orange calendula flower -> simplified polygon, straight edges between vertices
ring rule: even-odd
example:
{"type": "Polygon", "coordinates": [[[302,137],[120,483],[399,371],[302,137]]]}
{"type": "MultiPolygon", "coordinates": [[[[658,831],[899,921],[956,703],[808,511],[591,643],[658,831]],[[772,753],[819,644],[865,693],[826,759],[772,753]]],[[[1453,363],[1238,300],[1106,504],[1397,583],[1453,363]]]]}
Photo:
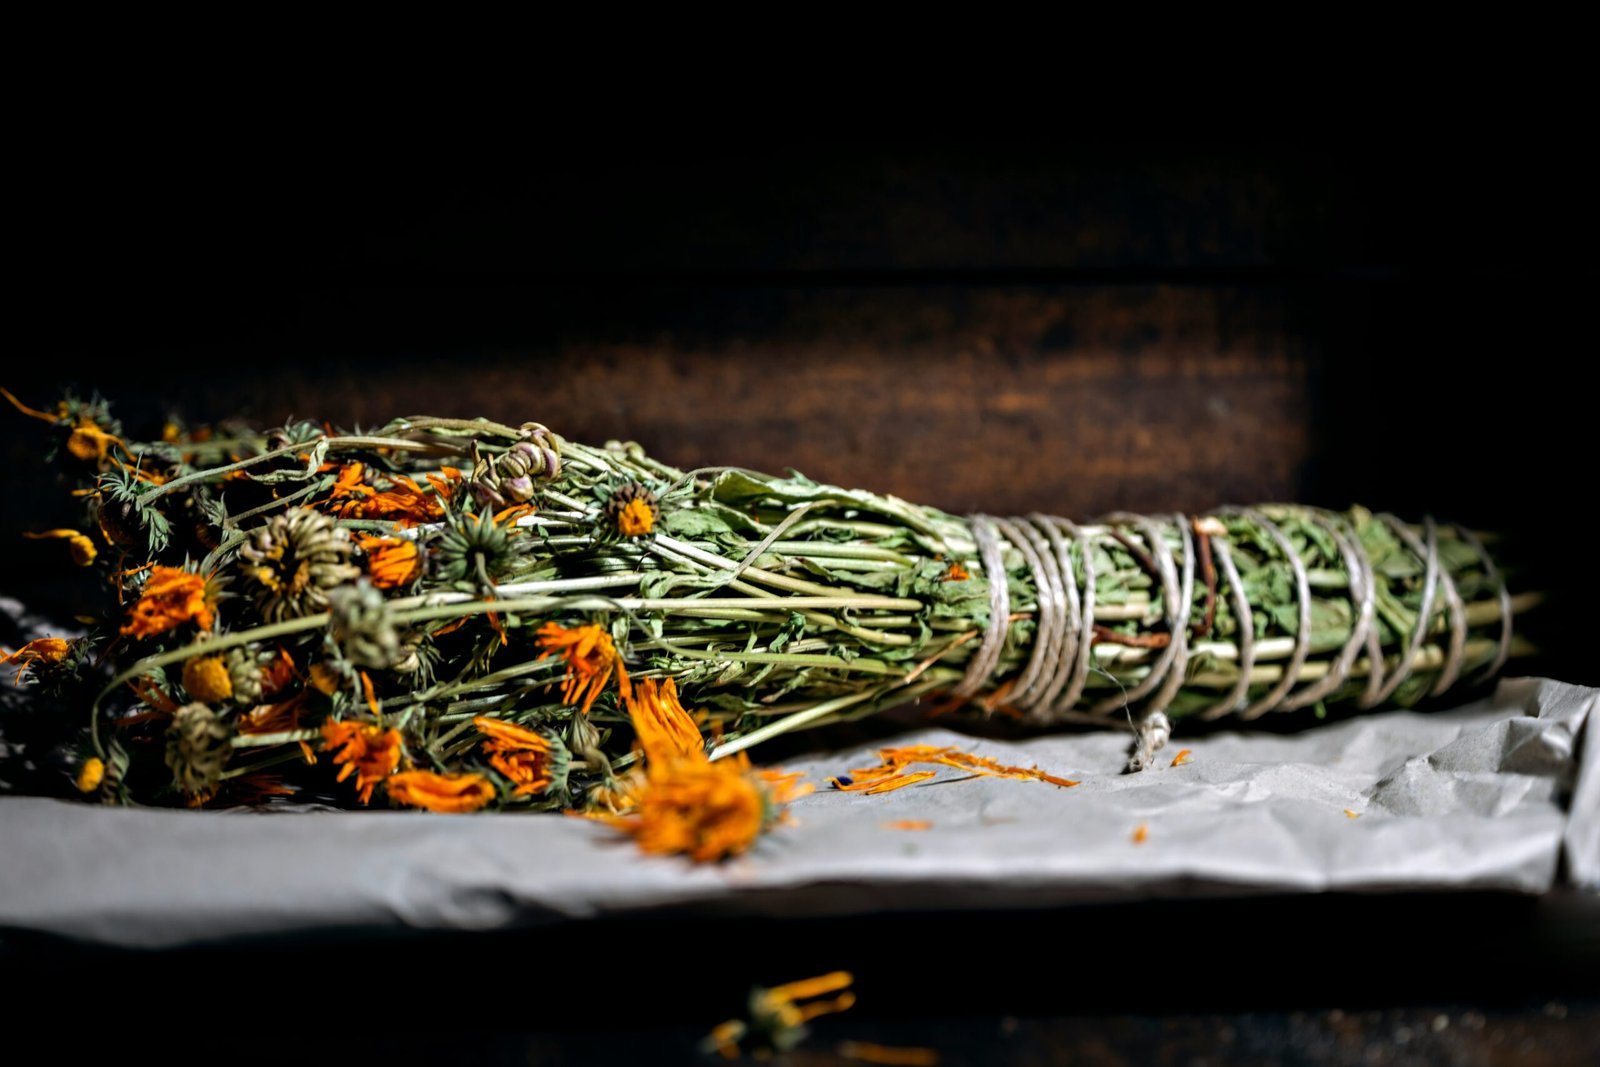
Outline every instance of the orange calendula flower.
{"type": "Polygon", "coordinates": [[[15,678],[15,683],[20,684],[23,675],[30,666],[38,664],[53,664],[60,663],[70,650],[70,643],[65,639],[53,637],[38,638],[28,642],[13,652],[0,651],[0,664],[18,664],[18,669],[15,678]]]}
{"type": "Polygon", "coordinates": [[[661,854],[685,854],[697,862],[717,861],[746,851],[778,817],[781,805],[810,791],[810,785],[799,785],[800,774],[771,770],[753,771],[744,753],[719,761],[711,761],[696,723],[679,701],[675,680],[643,680],[624,698],[646,763],[622,782],[620,792],[603,805],[618,814],[596,814],[599,818],[632,835],[642,851],[661,854]]]}
{"type": "Polygon", "coordinates": [[[440,813],[467,813],[477,811],[495,798],[495,787],[480,774],[441,774],[425,771],[409,771],[391,775],[386,786],[389,797],[397,803],[440,813]]]}
{"type": "Polygon", "coordinates": [[[641,748],[649,760],[663,760],[703,753],[705,745],[699,729],[680,701],[675,680],[668,678],[659,683],[651,679],[639,681],[626,703],[641,748]]]}
{"type": "Polygon", "coordinates": [[[714,762],[701,755],[647,763],[643,781],[632,791],[633,809],[628,815],[608,820],[631,835],[644,852],[663,854],[684,853],[697,862],[715,861],[744,852],[756,841],[769,819],[769,799],[750,769],[747,757],[743,753],[714,762]]]}
{"type": "Polygon", "coordinates": [[[356,536],[357,545],[367,558],[367,569],[373,585],[380,589],[393,589],[408,586],[421,574],[422,560],[416,542],[403,538],[364,534],[356,536]]]}
{"type": "Polygon", "coordinates": [[[554,781],[554,747],[548,738],[536,731],[492,718],[479,716],[472,721],[487,738],[481,747],[488,756],[491,765],[515,784],[514,795],[533,795],[545,791],[554,781]]]}
{"type": "Polygon", "coordinates": [[[619,693],[626,701],[631,695],[631,685],[612,638],[602,626],[592,624],[568,628],[551,621],[542,626],[537,633],[538,644],[545,650],[539,659],[558,654],[566,661],[566,672],[562,691],[563,699],[568,705],[577,706],[581,700],[581,712],[586,715],[615,672],[617,676],[619,693]]]}
{"type": "Polygon", "coordinates": [[[365,481],[366,467],[358,462],[351,462],[341,467],[326,506],[341,517],[386,520],[409,524],[440,521],[444,515],[443,501],[448,498],[441,488],[445,483],[430,480],[439,494],[430,494],[413,479],[404,475],[389,475],[390,488],[380,490],[365,481]]]}
{"type": "Polygon", "coordinates": [[[24,532],[23,537],[34,540],[53,539],[66,539],[73,562],[81,567],[91,566],[99,553],[91,539],[77,530],[69,529],[53,529],[41,532],[24,532]]]}
{"type": "Polygon", "coordinates": [[[121,635],[145,638],[161,634],[191,621],[202,630],[210,630],[214,621],[214,601],[203,576],[177,568],[157,565],[153,568],[131,613],[129,621],[121,629],[121,635]]]}
{"type": "Polygon", "coordinates": [[[617,519],[618,530],[623,536],[630,537],[641,536],[652,532],[656,519],[656,511],[645,499],[632,499],[622,508],[617,519]]]}
{"type": "Polygon", "coordinates": [[[354,774],[359,797],[362,803],[369,803],[373,789],[391,775],[398,768],[403,740],[398,730],[385,730],[375,725],[355,722],[328,722],[321,727],[325,751],[333,752],[334,762],[344,765],[337,778],[342,782],[354,774]]]}

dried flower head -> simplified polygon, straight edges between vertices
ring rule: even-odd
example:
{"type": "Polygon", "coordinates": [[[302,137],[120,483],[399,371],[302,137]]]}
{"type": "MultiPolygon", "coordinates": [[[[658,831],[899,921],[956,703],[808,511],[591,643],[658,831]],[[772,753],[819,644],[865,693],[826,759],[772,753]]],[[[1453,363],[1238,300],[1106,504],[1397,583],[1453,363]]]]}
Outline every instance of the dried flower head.
{"type": "Polygon", "coordinates": [[[749,761],[743,753],[714,762],[700,756],[648,762],[643,779],[631,792],[632,811],[612,822],[631,834],[642,851],[661,854],[685,854],[697,862],[716,861],[744,852],[754,843],[769,821],[770,809],[765,792],[750,771],[749,761]]]}
{"type": "Polygon", "coordinates": [[[173,772],[175,784],[192,797],[204,795],[216,788],[231,753],[229,728],[211,708],[202,703],[191,703],[178,709],[167,731],[166,764],[173,772]]]}
{"type": "Polygon", "coordinates": [[[525,423],[521,428],[522,437],[497,457],[486,453],[474,442],[474,467],[469,481],[480,506],[497,508],[531,501],[536,493],[534,481],[555,479],[560,473],[559,443],[547,428],[537,423],[525,423]]]}
{"type": "Polygon", "coordinates": [[[398,769],[403,743],[400,731],[365,723],[345,721],[324,723],[321,729],[324,750],[332,753],[334,762],[342,767],[337,779],[342,782],[355,774],[357,794],[363,804],[369,803],[374,788],[398,769]]]}
{"type": "Polygon", "coordinates": [[[580,706],[585,716],[609,681],[613,673],[617,674],[619,694],[626,700],[631,694],[630,682],[612,638],[602,626],[591,624],[569,628],[550,621],[538,629],[537,640],[543,651],[539,658],[544,659],[551,655],[559,655],[567,662],[562,693],[563,699],[569,706],[580,706]]]}
{"type": "Polygon", "coordinates": [[[409,586],[422,574],[422,559],[416,541],[407,538],[360,534],[356,538],[357,546],[366,559],[368,574],[373,585],[380,589],[397,589],[409,586]]]}
{"type": "Polygon", "coordinates": [[[15,663],[19,666],[14,680],[19,685],[23,676],[31,666],[35,668],[61,663],[71,649],[70,642],[65,639],[54,637],[32,639],[13,652],[0,651],[0,665],[15,663]]]}
{"type": "Polygon", "coordinates": [[[381,593],[364,578],[357,582],[331,590],[328,599],[331,614],[330,631],[349,663],[357,667],[384,669],[391,667],[403,655],[399,635],[390,617],[387,604],[381,593]]]}
{"type": "Polygon", "coordinates": [[[138,599],[131,610],[129,620],[121,629],[121,635],[142,638],[156,636],[191,622],[202,630],[210,630],[215,620],[215,595],[212,582],[204,576],[178,568],[158,565],[152,567],[138,599]]]}
{"type": "Polygon", "coordinates": [[[446,774],[424,771],[409,771],[392,775],[387,781],[387,791],[390,799],[397,803],[440,813],[467,813],[480,810],[495,798],[495,787],[482,775],[470,773],[446,774]]]}
{"type": "Polygon", "coordinates": [[[559,742],[544,733],[488,717],[477,717],[472,721],[486,739],[480,748],[489,757],[490,765],[514,783],[513,794],[519,796],[541,794],[553,785],[564,783],[566,750],[559,742]]]}
{"type": "Polygon", "coordinates": [[[387,476],[388,487],[380,490],[366,481],[366,465],[352,461],[341,468],[325,507],[341,517],[384,520],[410,525],[440,521],[445,515],[444,502],[449,499],[445,482],[429,479],[436,492],[430,493],[408,476],[398,474],[387,476]]]}
{"type": "Polygon", "coordinates": [[[349,561],[353,548],[350,535],[330,518],[309,508],[295,507],[276,517],[256,531],[250,542],[239,550],[247,576],[255,588],[257,607],[265,619],[271,623],[328,609],[328,591],[360,576],[360,569],[349,561]]]}
{"type": "Polygon", "coordinates": [[[660,682],[650,679],[637,682],[627,704],[639,745],[648,760],[659,761],[703,753],[705,746],[700,730],[679,699],[676,681],[670,677],[660,682]]]}
{"type": "Polygon", "coordinates": [[[183,687],[194,700],[210,704],[215,704],[232,698],[234,694],[232,678],[223,655],[212,655],[192,658],[185,663],[182,672],[183,687]]]}
{"type": "Polygon", "coordinates": [[[649,535],[653,532],[660,518],[660,506],[655,494],[644,483],[628,482],[616,489],[607,501],[603,511],[603,519],[606,525],[615,535],[625,538],[631,538],[649,535]]]}
{"type": "Polygon", "coordinates": [[[261,700],[265,692],[264,671],[254,656],[244,648],[234,648],[227,653],[225,659],[232,694],[240,703],[249,706],[261,700]]]}
{"type": "Polygon", "coordinates": [[[476,581],[481,585],[486,585],[505,572],[514,557],[514,547],[510,533],[490,514],[452,516],[435,544],[438,577],[447,582],[476,581]]]}

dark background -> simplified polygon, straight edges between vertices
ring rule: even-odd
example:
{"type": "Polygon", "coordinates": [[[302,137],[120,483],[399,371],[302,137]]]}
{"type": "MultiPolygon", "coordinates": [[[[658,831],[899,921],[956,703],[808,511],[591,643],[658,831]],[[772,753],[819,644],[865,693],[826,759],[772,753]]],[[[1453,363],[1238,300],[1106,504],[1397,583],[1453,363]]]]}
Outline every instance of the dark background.
{"type": "MultiPolygon", "coordinates": [[[[542,421],[573,439],[635,438],[667,462],[782,468],[963,511],[1189,509],[1279,498],[1434,515],[1508,533],[1532,565],[1521,578],[1563,596],[1534,628],[1549,654],[1530,668],[1596,684],[1587,509],[1595,493],[1589,280],[1593,230],[1574,132],[1552,121],[1491,129],[1408,111],[1380,132],[1354,124],[1289,140],[761,139],[528,134],[515,153],[274,131],[227,139],[210,129],[165,135],[136,122],[55,132],[26,147],[10,199],[12,345],[1,385],[45,408],[69,385],[105,392],[131,422],[157,421],[170,406],[201,422],[238,414],[269,424],[304,415],[350,426],[418,413],[542,421]]],[[[496,941],[258,946],[165,957],[85,957],[17,942],[20,961],[51,981],[112,974],[179,989],[199,974],[249,974],[320,1004],[327,974],[453,975],[469,967],[495,988],[533,995],[507,960],[571,959],[573,989],[614,980],[611,995],[636,998],[630,1025],[578,995],[554,1017],[533,1006],[466,1037],[448,1014],[340,1045],[478,1050],[489,1061],[603,1062],[594,1034],[620,1059],[678,1060],[694,1035],[733,1012],[743,987],[846,964],[858,970],[863,1005],[826,1032],[946,1048],[948,1062],[983,1062],[1008,1049],[1019,1058],[1130,1062],[1386,1061],[1411,1049],[1434,1059],[1571,1063],[1596,1041],[1594,910],[1511,898],[1388,898],[1146,906],[995,917],[942,915],[784,924],[611,924],[496,941]]],[[[39,425],[0,410],[5,593],[60,606],[62,548],[17,535],[73,517],[35,470],[39,425]]]]}
{"type": "MultiPolygon", "coordinates": [[[[297,416],[368,425],[415,413],[542,421],[574,439],[632,438],[675,465],[738,464],[883,491],[958,511],[1043,509],[1081,518],[1116,508],[1173,510],[1280,499],[1431,514],[1517,535],[1550,570],[1522,579],[1560,592],[1599,593],[1572,510],[1593,495],[1590,339],[1584,333],[1593,227],[1572,136],[1554,125],[1491,129],[1399,120],[1380,132],[1357,126],[1291,140],[698,139],[541,135],[500,156],[473,147],[272,131],[233,140],[205,131],[166,135],[132,121],[50,135],[28,154],[12,203],[14,344],[3,384],[42,407],[69,385],[103,391],[135,423],[175,409],[200,422],[238,414],[269,425],[297,416]]],[[[39,523],[38,425],[0,411],[9,592],[47,601],[62,549],[16,537],[39,523]]],[[[1574,598],[1539,635],[1565,678],[1600,680],[1582,645],[1567,642],[1583,601],[1574,598]]]]}

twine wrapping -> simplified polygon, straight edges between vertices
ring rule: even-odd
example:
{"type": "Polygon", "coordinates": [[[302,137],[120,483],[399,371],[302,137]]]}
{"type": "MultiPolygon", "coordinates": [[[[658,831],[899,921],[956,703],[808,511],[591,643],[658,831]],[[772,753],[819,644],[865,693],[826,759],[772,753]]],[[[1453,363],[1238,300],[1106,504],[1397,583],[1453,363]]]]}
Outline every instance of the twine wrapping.
{"type": "MultiPolygon", "coordinates": [[[[1357,701],[1365,709],[1384,702],[1421,669],[1438,671],[1427,693],[1438,696],[1460,681],[1469,629],[1465,601],[1440,557],[1438,528],[1431,516],[1423,520],[1421,537],[1389,513],[1375,516],[1422,566],[1421,604],[1397,651],[1386,657],[1376,621],[1380,580],[1368,550],[1343,516],[1319,508],[1221,507],[1203,516],[1150,517],[1118,512],[1084,528],[1062,518],[1035,513],[1021,519],[975,514],[969,519],[979,562],[989,588],[989,622],[953,696],[970,699],[987,689],[1033,723],[1100,722],[1137,704],[1144,719],[1164,712],[1183,687],[1193,662],[1197,537],[1205,537],[1215,570],[1208,611],[1225,595],[1236,624],[1237,681],[1218,699],[1195,714],[1202,720],[1237,714],[1244,719],[1316,705],[1364,672],[1367,679],[1357,701]],[[1115,636],[1097,633],[1094,550],[1100,541],[1118,541],[1150,574],[1152,612],[1166,632],[1145,639],[1153,653],[1147,673],[1134,685],[1080,709],[1097,642],[1115,636]],[[1259,655],[1258,623],[1228,538],[1210,532],[1223,517],[1247,522],[1261,532],[1292,579],[1295,619],[1287,658],[1271,682],[1252,682],[1259,655]],[[1304,518],[1328,536],[1344,569],[1352,618],[1349,635],[1321,673],[1302,678],[1312,652],[1312,568],[1273,516],[1304,518]],[[1035,627],[1021,666],[1001,667],[1011,623],[1030,617],[1035,627]],[[1029,611],[1015,613],[1006,556],[1020,561],[1033,581],[1034,601],[1029,611]],[[1444,637],[1440,661],[1424,668],[1419,654],[1432,631],[1442,623],[1444,637]]],[[[1473,533],[1453,525],[1450,530],[1476,554],[1498,600],[1499,633],[1493,658],[1474,680],[1496,674],[1511,652],[1514,618],[1512,598],[1488,551],[1473,533]]]]}

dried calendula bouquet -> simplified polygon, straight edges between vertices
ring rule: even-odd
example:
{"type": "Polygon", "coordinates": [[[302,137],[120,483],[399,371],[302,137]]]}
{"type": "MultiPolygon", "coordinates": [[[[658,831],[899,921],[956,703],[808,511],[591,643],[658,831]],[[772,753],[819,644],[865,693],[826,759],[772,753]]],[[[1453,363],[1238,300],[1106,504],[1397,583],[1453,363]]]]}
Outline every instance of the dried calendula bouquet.
{"type": "Polygon", "coordinates": [[[106,624],[85,638],[40,638],[8,654],[33,696],[10,714],[11,732],[69,749],[76,788],[109,804],[242,805],[281,797],[448,812],[576,810],[615,822],[647,849],[714,859],[745,850],[801,786],[792,777],[751,769],[745,751],[775,736],[931,695],[1035,723],[1135,720],[1142,763],[1164,738],[1168,718],[1258,714],[1340,701],[1407,703],[1493,673],[1516,651],[1513,616],[1533,598],[1512,596],[1484,543],[1459,527],[1295,506],[1224,509],[1202,517],[1113,515],[1089,526],[1046,515],[960,517],[891,497],[731,467],[678,471],[631,444],[579,445],[538,424],[418,417],[347,435],[304,421],[263,433],[169,427],[156,441],[132,441],[102,403],[68,400],[47,412],[7,399],[51,428],[85,511],[79,527],[37,532],[63,541],[65,559],[105,576],[106,624]]]}

